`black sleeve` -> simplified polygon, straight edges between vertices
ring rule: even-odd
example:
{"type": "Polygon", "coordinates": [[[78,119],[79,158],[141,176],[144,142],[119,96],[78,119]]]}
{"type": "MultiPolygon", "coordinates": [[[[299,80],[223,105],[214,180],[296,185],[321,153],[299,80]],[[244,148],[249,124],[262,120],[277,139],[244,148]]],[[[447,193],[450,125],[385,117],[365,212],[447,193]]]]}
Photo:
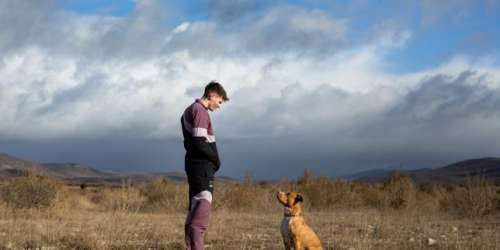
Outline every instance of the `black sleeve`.
{"type": "Polygon", "coordinates": [[[206,138],[202,137],[192,137],[192,143],[197,150],[202,153],[216,166],[216,170],[218,170],[220,166],[220,162],[218,154],[217,149],[213,150],[210,146],[206,141],[206,138]]]}
{"type": "Polygon", "coordinates": [[[214,142],[214,146],[213,148],[215,152],[215,153],[217,156],[217,164],[215,164],[216,168],[215,167],[215,171],[218,171],[220,167],[220,163],[221,165],[220,160],[218,154],[218,152],[216,144],[214,142]]]}

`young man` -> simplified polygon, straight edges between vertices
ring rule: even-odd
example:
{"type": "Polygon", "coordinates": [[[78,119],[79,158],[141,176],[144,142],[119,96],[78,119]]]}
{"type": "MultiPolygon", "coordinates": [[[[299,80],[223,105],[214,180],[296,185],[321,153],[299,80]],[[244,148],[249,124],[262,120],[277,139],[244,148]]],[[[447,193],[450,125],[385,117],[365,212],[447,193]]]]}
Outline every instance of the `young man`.
{"type": "Polygon", "coordinates": [[[186,220],[185,227],[185,233],[186,249],[191,250],[195,250],[204,249],[204,234],[208,227],[209,217],[212,199],[214,175],[220,166],[220,162],[216,145],[214,132],[208,111],[214,111],[220,107],[223,103],[229,100],[223,87],[217,82],[212,81],[206,87],[202,98],[198,99],[185,110],[181,118],[181,122],[184,140],[184,147],[186,151],[185,160],[185,169],[187,176],[189,187],[189,209],[186,220]]]}

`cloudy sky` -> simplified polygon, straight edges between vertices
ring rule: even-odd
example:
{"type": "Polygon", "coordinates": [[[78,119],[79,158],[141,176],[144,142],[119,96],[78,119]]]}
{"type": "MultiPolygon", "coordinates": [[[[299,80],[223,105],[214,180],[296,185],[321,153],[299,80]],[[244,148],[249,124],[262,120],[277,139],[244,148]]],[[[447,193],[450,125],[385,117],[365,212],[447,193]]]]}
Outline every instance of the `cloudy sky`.
{"type": "Polygon", "coordinates": [[[435,167],[465,159],[500,155],[500,2],[494,0],[398,1],[342,1],[298,0],[290,1],[242,0],[159,1],[151,0],[0,0],[0,151],[23,158],[43,162],[76,162],[101,169],[146,172],[183,171],[184,153],[179,119],[184,109],[200,96],[205,84],[211,80],[218,80],[226,87],[231,101],[211,115],[223,164],[219,174],[239,178],[246,174],[265,179],[295,178],[308,168],[318,175],[336,176],[373,168],[400,167],[408,168],[435,167]]]}

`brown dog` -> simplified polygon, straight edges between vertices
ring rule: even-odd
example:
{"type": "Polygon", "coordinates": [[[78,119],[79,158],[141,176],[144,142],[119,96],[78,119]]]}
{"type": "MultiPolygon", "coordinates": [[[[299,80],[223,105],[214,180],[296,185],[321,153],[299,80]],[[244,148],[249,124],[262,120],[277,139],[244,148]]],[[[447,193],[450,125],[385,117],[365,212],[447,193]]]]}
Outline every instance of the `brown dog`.
{"type": "Polygon", "coordinates": [[[319,250],[323,249],[320,241],[318,237],[311,228],[307,226],[301,214],[301,210],[303,199],[301,195],[295,192],[290,192],[286,193],[281,191],[276,193],[278,201],[284,205],[284,217],[281,226],[281,234],[282,234],[285,247],[288,250],[292,248],[296,250],[319,250]]]}

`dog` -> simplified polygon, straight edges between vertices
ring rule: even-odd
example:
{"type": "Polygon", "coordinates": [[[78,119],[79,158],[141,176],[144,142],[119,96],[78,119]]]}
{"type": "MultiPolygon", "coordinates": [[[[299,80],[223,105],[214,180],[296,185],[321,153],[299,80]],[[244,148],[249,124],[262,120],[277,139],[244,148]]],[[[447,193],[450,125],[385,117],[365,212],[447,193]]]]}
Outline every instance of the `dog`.
{"type": "Polygon", "coordinates": [[[281,232],[286,250],[294,249],[297,250],[323,250],[319,237],[316,234],[305,222],[301,214],[303,199],[301,195],[295,192],[289,192],[287,193],[279,191],[276,195],[278,200],[284,207],[284,217],[281,224],[281,232]]]}

